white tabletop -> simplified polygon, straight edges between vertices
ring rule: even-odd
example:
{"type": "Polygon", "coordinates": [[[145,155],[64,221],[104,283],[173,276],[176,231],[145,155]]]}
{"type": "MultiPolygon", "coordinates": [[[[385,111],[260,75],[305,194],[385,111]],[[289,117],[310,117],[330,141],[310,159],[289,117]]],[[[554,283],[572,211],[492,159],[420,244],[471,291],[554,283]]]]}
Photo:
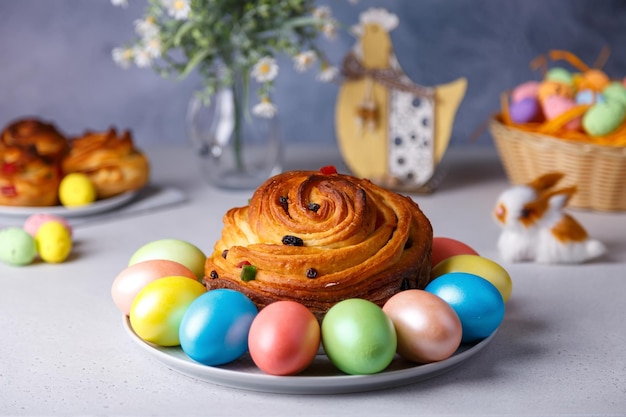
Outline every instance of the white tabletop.
{"type": "MultiPolygon", "coordinates": [[[[392,389],[342,395],[290,395],[261,393],[229,388],[197,380],[167,368],[149,356],[128,338],[110,294],[112,281],[126,265],[133,251],[149,241],[170,237],[187,240],[209,253],[222,230],[221,218],[228,207],[246,204],[250,193],[218,191],[202,181],[190,150],[181,148],[147,150],[153,166],[152,185],[185,192],[188,201],[150,211],[110,217],[99,222],[79,224],[75,228],[75,247],[71,258],[63,264],[36,263],[22,268],[0,264],[0,415],[248,415],[252,416],[307,415],[544,415],[626,415],[626,301],[626,213],[571,212],[592,235],[606,244],[610,253],[599,261],[579,266],[542,266],[530,263],[502,264],[511,274],[514,286],[502,325],[492,341],[482,351],[458,367],[432,379],[392,389]]],[[[500,262],[495,244],[500,231],[490,215],[496,197],[508,184],[494,151],[452,149],[445,160],[443,181],[434,194],[413,196],[433,224],[435,235],[451,237],[468,243],[484,256],[500,262]]],[[[340,165],[338,151],[312,153],[295,149],[288,152],[286,168],[316,168],[333,163],[340,165]]]]}

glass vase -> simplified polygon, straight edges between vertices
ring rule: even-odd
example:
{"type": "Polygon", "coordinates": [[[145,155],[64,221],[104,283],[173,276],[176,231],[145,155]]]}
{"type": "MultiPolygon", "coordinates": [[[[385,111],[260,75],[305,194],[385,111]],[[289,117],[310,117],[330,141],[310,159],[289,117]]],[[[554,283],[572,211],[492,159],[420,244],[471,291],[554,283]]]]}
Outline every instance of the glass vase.
{"type": "Polygon", "coordinates": [[[249,97],[257,97],[245,90],[246,84],[236,77],[233,86],[220,88],[207,105],[196,95],[192,96],[188,107],[187,126],[189,136],[199,159],[200,170],[207,183],[222,189],[240,190],[255,189],[267,179],[281,171],[281,131],[278,117],[265,118],[252,115],[249,97]]]}

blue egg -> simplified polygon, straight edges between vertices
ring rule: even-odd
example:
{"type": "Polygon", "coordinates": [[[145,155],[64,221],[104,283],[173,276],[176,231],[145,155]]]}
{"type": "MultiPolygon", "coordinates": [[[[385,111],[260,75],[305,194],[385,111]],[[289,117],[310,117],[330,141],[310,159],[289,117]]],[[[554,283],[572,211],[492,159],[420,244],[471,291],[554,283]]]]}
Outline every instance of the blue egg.
{"type": "Polygon", "coordinates": [[[577,105],[590,104],[604,102],[606,101],[604,95],[600,93],[597,93],[589,89],[585,89],[580,91],[576,94],[575,101],[577,105]]]}
{"type": "Polygon", "coordinates": [[[448,303],[458,315],[462,326],[462,343],[474,342],[486,338],[495,331],[503,320],[505,309],[503,298],[497,288],[487,280],[476,275],[463,272],[450,272],[442,275],[433,280],[426,286],[425,290],[440,297],[448,303]]]}
{"type": "Polygon", "coordinates": [[[248,297],[237,291],[226,289],[216,289],[205,293],[193,301],[186,311],[182,319],[179,330],[180,345],[185,353],[192,359],[203,364],[213,366],[231,362],[243,355],[248,349],[248,335],[251,324],[258,312],[257,307],[248,297]]]}

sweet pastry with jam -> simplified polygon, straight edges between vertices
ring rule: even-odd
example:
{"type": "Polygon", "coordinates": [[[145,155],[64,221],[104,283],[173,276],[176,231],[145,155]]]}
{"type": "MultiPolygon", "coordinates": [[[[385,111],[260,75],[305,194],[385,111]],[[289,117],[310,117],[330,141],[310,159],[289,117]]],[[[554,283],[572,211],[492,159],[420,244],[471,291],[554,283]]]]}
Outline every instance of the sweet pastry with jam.
{"type": "Polygon", "coordinates": [[[333,167],[326,167],[319,171],[293,171],[283,173],[269,179],[255,191],[247,206],[232,208],[224,216],[222,233],[205,265],[204,283],[208,289],[229,288],[245,293],[260,308],[279,300],[293,300],[304,304],[321,320],[328,309],[338,302],[350,298],[363,298],[382,306],[387,299],[403,289],[425,287],[429,280],[433,236],[430,222],[412,199],[380,187],[367,180],[337,173],[333,167]]]}
{"type": "Polygon", "coordinates": [[[62,160],[62,168],[65,175],[77,172],[86,174],[95,186],[98,199],[108,198],[125,192],[140,189],[149,181],[149,164],[145,155],[135,147],[130,131],[126,130],[119,134],[114,127],[106,131],[100,132],[87,131],[81,136],[70,140],[69,154],[62,160]]]}

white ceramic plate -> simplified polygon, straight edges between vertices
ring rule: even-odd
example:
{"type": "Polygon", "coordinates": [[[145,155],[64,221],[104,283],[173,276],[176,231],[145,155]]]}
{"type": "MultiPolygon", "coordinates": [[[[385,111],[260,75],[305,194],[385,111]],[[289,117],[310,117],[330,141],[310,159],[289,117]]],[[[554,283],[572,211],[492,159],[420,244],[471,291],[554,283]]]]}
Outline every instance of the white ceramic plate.
{"type": "Polygon", "coordinates": [[[135,334],[127,317],[123,316],[123,325],[130,338],[145,352],[171,369],[199,380],[229,387],[254,391],[288,394],[334,394],[359,392],[390,388],[408,384],[431,378],[449,370],[475,355],[489,343],[495,333],[474,345],[462,345],[453,356],[443,361],[421,365],[414,364],[397,357],[385,371],[372,375],[346,375],[337,370],[324,354],[318,354],[312,364],[302,373],[296,376],[277,376],[267,375],[257,368],[248,354],[229,364],[217,367],[207,366],[194,361],[185,354],[180,347],[161,347],[146,342],[135,334]]]}
{"type": "Polygon", "coordinates": [[[96,201],[89,205],[74,207],[55,206],[39,207],[26,207],[0,206],[0,216],[20,217],[25,218],[35,214],[49,214],[56,215],[67,218],[87,216],[102,213],[117,208],[127,203],[136,195],[138,191],[131,191],[112,197],[96,201]]]}

